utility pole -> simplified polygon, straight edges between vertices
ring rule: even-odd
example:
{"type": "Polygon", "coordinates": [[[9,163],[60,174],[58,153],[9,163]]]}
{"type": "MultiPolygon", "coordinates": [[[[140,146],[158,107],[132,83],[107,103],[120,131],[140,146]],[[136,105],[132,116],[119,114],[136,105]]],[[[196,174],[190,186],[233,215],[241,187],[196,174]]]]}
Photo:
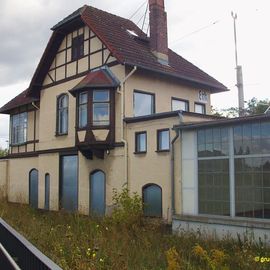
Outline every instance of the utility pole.
{"type": "Polygon", "coordinates": [[[242,66],[238,64],[237,44],[237,40],[236,25],[237,14],[232,11],[231,14],[232,17],[234,22],[234,33],[235,49],[235,53],[236,71],[236,75],[237,83],[236,85],[238,89],[238,102],[239,112],[239,116],[243,116],[245,115],[244,106],[244,96],[243,83],[242,66]]]}

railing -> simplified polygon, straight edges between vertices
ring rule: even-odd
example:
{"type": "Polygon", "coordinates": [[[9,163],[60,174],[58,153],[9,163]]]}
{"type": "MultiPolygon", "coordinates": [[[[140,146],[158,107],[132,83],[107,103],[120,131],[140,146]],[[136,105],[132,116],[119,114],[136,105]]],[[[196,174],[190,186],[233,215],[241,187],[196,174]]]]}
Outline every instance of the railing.
{"type": "Polygon", "coordinates": [[[42,253],[21,235],[17,232],[4,221],[0,217],[0,263],[1,269],[10,270],[8,269],[15,270],[60,270],[62,269],[58,266],[42,253]]]}

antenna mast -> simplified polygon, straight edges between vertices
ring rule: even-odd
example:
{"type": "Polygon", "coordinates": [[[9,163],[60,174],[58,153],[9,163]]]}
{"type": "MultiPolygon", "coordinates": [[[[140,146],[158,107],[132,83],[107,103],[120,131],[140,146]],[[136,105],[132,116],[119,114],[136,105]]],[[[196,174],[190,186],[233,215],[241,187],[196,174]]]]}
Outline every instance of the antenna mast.
{"type": "Polygon", "coordinates": [[[235,50],[235,55],[236,69],[236,73],[237,83],[236,85],[238,89],[238,102],[239,112],[239,116],[243,116],[245,115],[244,104],[244,96],[243,83],[242,66],[238,64],[237,44],[237,40],[236,25],[237,14],[232,11],[231,14],[232,17],[234,22],[234,32],[235,50]]]}

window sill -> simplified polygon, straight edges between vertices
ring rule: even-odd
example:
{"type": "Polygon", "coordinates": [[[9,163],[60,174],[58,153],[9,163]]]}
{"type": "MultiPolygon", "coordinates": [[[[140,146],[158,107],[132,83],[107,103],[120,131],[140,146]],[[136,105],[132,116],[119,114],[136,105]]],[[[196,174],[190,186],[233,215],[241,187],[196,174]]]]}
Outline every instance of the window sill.
{"type": "Polygon", "coordinates": [[[148,151],[143,151],[141,152],[134,152],[134,154],[139,155],[148,153],[146,152],[148,151]]]}
{"type": "Polygon", "coordinates": [[[10,144],[10,147],[13,147],[24,146],[28,143],[27,142],[24,142],[20,143],[14,143],[10,144]]]}
{"type": "Polygon", "coordinates": [[[69,134],[67,133],[63,133],[59,134],[61,133],[57,133],[56,132],[55,137],[59,137],[66,136],[69,134]]]}
{"type": "Polygon", "coordinates": [[[163,150],[157,150],[154,152],[159,153],[169,153],[170,151],[170,149],[165,149],[163,150]]]}

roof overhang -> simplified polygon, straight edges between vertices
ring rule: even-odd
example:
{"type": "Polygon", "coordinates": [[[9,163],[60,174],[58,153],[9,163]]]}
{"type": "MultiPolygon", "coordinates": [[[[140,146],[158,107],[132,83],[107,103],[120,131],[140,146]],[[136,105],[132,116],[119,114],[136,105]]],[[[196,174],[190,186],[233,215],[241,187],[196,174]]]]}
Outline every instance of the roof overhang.
{"type": "Polygon", "coordinates": [[[105,66],[105,67],[100,68],[88,73],[75,87],[68,91],[74,96],[76,96],[76,93],[80,92],[86,89],[100,89],[113,88],[117,88],[120,84],[120,82],[110,69],[105,66]]]}
{"type": "Polygon", "coordinates": [[[244,123],[249,123],[259,121],[269,121],[270,119],[270,114],[261,114],[259,115],[255,115],[242,117],[232,118],[223,118],[218,120],[212,121],[208,121],[197,123],[193,123],[177,125],[174,126],[174,129],[185,130],[193,130],[203,128],[213,127],[220,126],[225,126],[244,123]]]}

